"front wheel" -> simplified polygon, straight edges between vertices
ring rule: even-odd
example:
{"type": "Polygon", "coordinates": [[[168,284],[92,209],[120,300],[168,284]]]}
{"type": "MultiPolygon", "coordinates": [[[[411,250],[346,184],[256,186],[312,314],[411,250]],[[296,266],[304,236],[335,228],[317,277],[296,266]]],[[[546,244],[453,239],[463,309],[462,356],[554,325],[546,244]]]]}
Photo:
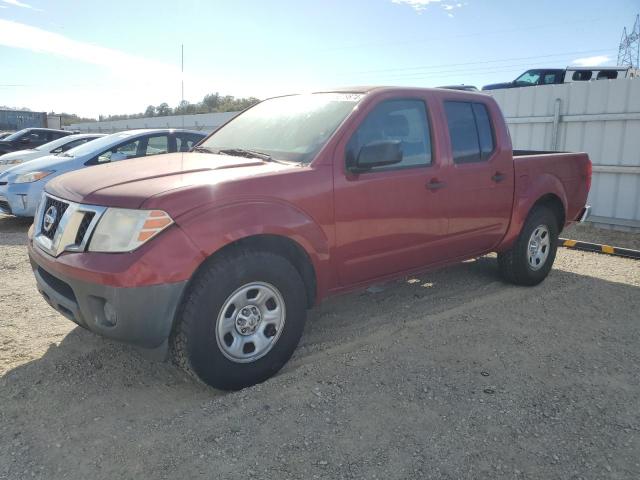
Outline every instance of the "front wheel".
{"type": "Polygon", "coordinates": [[[255,251],[238,251],[211,260],[197,275],[187,293],[172,339],[172,354],[174,362],[209,385],[224,390],[236,390],[262,382],[272,376],[288,361],[295,349],[301,336],[305,323],[307,299],[303,282],[297,270],[286,258],[269,252],[255,251]]]}
{"type": "Polygon", "coordinates": [[[531,286],[536,285],[543,281],[549,273],[553,265],[556,256],[558,233],[558,221],[553,211],[543,206],[538,206],[531,211],[516,242],[510,250],[498,254],[498,263],[502,276],[508,281],[515,284],[531,286]]]}

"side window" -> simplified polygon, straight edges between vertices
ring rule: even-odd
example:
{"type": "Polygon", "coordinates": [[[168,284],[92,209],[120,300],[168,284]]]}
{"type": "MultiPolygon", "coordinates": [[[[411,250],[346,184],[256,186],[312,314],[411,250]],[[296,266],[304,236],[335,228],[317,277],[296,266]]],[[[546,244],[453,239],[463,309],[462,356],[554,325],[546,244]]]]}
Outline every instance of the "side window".
{"type": "Polygon", "coordinates": [[[39,142],[44,143],[48,141],[49,141],[49,139],[47,135],[47,132],[43,131],[35,130],[29,133],[28,138],[29,138],[31,142],[37,143],[39,142]]]}
{"type": "Polygon", "coordinates": [[[403,157],[401,163],[389,166],[374,168],[373,171],[386,170],[407,167],[425,166],[431,164],[431,145],[430,130],[425,102],[421,100],[391,100],[380,103],[364,120],[351,138],[346,148],[347,163],[354,162],[363,146],[376,142],[393,140],[401,142],[403,157]]]}
{"type": "Polygon", "coordinates": [[[480,145],[481,159],[484,160],[490,156],[494,149],[494,142],[491,121],[486,106],[483,104],[476,103],[472,104],[477,128],[479,141],[480,145]]]}
{"type": "Polygon", "coordinates": [[[572,80],[575,81],[587,81],[591,80],[592,76],[592,71],[590,70],[578,70],[580,71],[575,71],[572,76],[572,80]]]}
{"type": "Polygon", "coordinates": [[[157,136],[153,136],[148,138],[147,146],[145,155],[147,156],[168,153],[169,149],[168,140],[168,135],[159,135],[157,136]]]}
{"type": "Polygon", "coordinates": [[[138,140],[121,145],[113,148],[107,151],[100,155],[97,159],[98,163],[104,163],[113,161],[117,161],[127,159],[134,158],[141,155],[138,155],[140,140],[138,140]]]}
{"type": "Polygon", "coordinates": [[[606,79],[616,79],[618,75],[618,72],[614,70],[603,70],[605,71],[600,71],[597,76],[597,80],[606,79]]]}
{"type": "Polygon", "coordinates": [[[556,82],[556,78],[557,74],[555,73],[548,73],[544,75],[543,80],[543,84],[555,84],[556,82]]]}
{"type": "Polygon", "coordinates": [[[477,103],[447,101],[445,105],[445,110],[451,143],[454,163],[458,164],[471,163],[486,160],[494,150],[494,143],[490,117],[485,105],[477,103]]]}
{"type": "Polygon", "coordinates": [[[181,134],[176,135],[177,151],[180,152],[187,152],[191,150],[196,143],[200,141],[203,138],[197,135],[181,134]]]}
{"type": "Polygon", "coordinates": [[[90,139],[86,138],[82,138],[84,139],[80,139],[74,140],[63,145],[63,146],[59,147],[52,151],[54,153],[58,153],[65,152],[70,149],[80,145],[87,142],[90,139]]]}

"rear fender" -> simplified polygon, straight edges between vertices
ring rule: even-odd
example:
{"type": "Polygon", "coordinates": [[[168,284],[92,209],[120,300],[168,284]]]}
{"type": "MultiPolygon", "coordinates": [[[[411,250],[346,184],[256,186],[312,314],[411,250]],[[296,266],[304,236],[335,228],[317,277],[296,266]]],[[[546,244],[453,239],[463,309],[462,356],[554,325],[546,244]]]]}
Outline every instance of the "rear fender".
{"type": "Polygon", "coordinates": [[[516,190],[511,222],[506,234],[502,242],[497,249],[498,252],[508,250],[514,244],[518,237],[530,212],[536,203],[546,196],[553,195],[557,197],[562,204],[566,218],[567,206],[567,199],[564,187],[560,179],[550,174],[546,173],[537,175],[533,179],[528,175],[523,175],[516,178],[516,190]]]}

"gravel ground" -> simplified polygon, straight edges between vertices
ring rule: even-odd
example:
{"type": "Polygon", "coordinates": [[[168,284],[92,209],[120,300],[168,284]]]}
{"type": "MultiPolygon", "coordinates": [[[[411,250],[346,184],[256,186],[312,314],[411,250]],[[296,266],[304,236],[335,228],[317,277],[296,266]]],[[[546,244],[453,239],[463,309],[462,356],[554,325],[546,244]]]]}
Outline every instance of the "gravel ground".
{"type": "Polygon", "coordinates": [[[640,250],[640,233],[637,233],[600,228],[587,224],[574,224],[562,232],[562,237],[565,238],[600,244],[604,244],[612,246],[640,250]]]}
{"type": "Polygon", "coordinates": [[[447,269],[330,300],[312,311],[302,342],[293,359],[278,376],[258,386],[235,393],[222,393],[191,382],[171,365],[147,361],[134,349],[98,337],[76,326],[51,310],[36,292],[25,253],[26,222],[0,218],[0,274],[2,278],[0,323],[0,479],[42,478],[99,479],[185,478],[228,479],[402,478],[617,479],[640,478],[640,261],[561,249],[551,276],[537,288],[520,288],[505,284],[498,278],[495,258],[485,257],[447,269]]]}

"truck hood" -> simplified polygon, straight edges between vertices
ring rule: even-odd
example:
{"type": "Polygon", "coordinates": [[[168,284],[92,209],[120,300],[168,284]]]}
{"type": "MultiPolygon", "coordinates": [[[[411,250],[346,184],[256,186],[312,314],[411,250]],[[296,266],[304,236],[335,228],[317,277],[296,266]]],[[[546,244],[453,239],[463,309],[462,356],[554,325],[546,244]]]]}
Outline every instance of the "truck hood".
{"type": "MultiPolygon", "coordinates": [[[[190,188],[205,190],[205,198],[213,197],[211,192],[220,184],[297,167],[259,160],[234,156],[203,153],[174,153],[144,157],[91,167],[68,173],[54,179],[46,185],[46,191],[58,197],[80,203],[125,208],[140,208],[148,199],[160,197],[164,194],[190,188]]],[[[150,208],[159,208],[156,201],[150,208]]],[[[183,212],[173,212],[177,215],[183,212]]]]}

